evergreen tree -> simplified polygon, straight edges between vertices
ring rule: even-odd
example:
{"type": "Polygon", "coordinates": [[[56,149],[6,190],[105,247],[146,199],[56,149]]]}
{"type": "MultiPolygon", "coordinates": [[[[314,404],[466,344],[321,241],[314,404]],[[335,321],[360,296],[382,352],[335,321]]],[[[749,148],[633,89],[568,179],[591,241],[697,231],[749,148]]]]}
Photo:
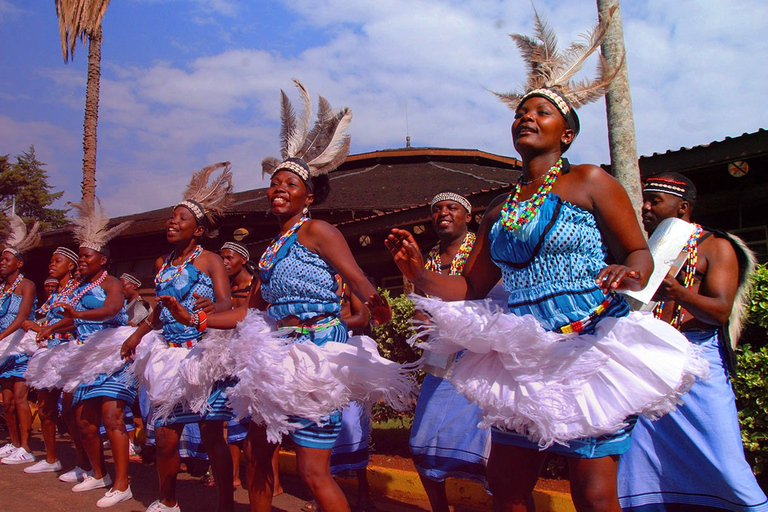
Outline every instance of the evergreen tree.
{"type": "Polygon", "coordinates": [[[58,228],[66,224],[66,210],[49,207],[52,203],[62,197],[63,191],[54,192],[49,184],[47,171],[43,168],[45,164],[36,159],[34,146],[30,146],[28,151],[16,156],[16,162],[12,163],[9,159],[9,155],[0,156],[0,210],[9,214],[14,198],[16,202],[15,208],[16,214],[28,221],[39,221],[43,230],[58,228]]]}

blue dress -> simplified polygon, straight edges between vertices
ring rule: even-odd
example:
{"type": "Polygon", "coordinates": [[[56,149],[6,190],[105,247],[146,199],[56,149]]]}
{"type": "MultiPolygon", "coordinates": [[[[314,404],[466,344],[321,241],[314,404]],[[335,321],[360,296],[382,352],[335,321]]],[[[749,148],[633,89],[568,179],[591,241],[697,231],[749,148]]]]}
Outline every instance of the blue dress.
{"type": "MultiPolygon", "coordinates": [[[[82,401],[94,398],[104,398],[120,400],[129,405],[133,403],[136,397],[136,385],[130,380],[124,377],[128,366],[127,362],[124,367],[111,375],[101,374],[92,384],[81,384],[74,390],[73,407],[82,401]]],[[[93,333],[107,329],[111,329],[127,325],[127,316],[123,307],[114,317],[102,320],[88,320],[78,319],[74,320],[78,344],[83,344],[93,333]]],[[[88,311],[103,307],[107,297],[106,292],[100,285],[88,290],[74,306],[76,311],[88,311]]],[[[74,291],[75,296],[92,283],[84,282],[74,291]]]]}
{"type": "MultiPolygon", "coordinates": [[[[45,320],[43,324],[45,326],[53,325],[64,319],[61,307],[54,308],[50,308],[50,305],[64,299],[63,297],[59,298],[59,292],[53,292],[46,301],[43,307],[48,306],[49,308],[45,315],[45,320]]],[[[51,349],[61,344],[72,340],[75,336],[75,332],[63,332],[61,333],[53,333],[47,342],[47,348],[51,349]]]]}
{"type": "MultiPolygon", "coordinates": [[[[299,343],[310,341],[320,346],[329,341],[346,343],[348,336],[347,326],[340,318],[341,305],[337,292],[336,271],[321,258],[298,242],[298,233],[294,233],[279,250],[275,256],[275,263],[270,269],[262,269],[260,273],[262,297],[269,303],[268,314],[277,320],[292,315],[304,321],[325,314],[329,315],[312,325],[304,325],[287,335],[299,343]]],[[[328,421],[320,425],[302,418],[291,418],[303,426],[289,435],[300,446],[323,449],[332,449],[341,429],[341,412],[335,412],[329,416],[328,421]]]]}
{"type": "MultiPolygon", "coordinates": [[[[211,277],[199,270],[190,262],[179,271],[179,266],[169,265],[158,275],[159,284],[155,286],[156,296],[164,295],[176,298],[180,304],[189,310],[193,310],[195,299],[194,294],[214,300],[215,296],[211,277]],[[177,276],[170,278],[177,272],[177,276]]],[[[175,407],[173,413],[167,421],[155,420],[155,426],[195,423],[202,421],[228,421],[232,416],[231,410],[226,405],[227,400],[226,387],[232,385],[232,380],[228,379],[215,384],[208,400],[208,408],[206,412],[201,414],[186,410],[180,403],[175,407]]],[[[204,336],[203,332],[198,331],[196,327],[184,325],[176,321],[167,308],[162,308],[160,315],[163,327],[163,337],[169,346],[173,347],[177,350],[188,350],[195,346],[204,336]]]]}
{"type": "MultiPolygon", "coordinates": [[[[615,294],[607,295],[596,285],[596,276],[605,265],[607,251],[593,214],[561,199],[555,193],[549,193],[544,200],[538,213],[531,221],[514,231],[507,231],[498,219],[489,232],[491,258],[501,270],[503,288],[509,293],[508,310],[518,316],[533,315],[545,329],[552,330],[586,318],[609,298],[608,306],[583,333],[594,332],[594,327],[601,318],[626,316],[630,310],[623,297],[615,294]]],[[[627,418],[629,426],[612,434],[596,438],[584,438],[569,442],[569,446],[554,445],[546,450],[578,458],[594,458],[620,454],[629,449],[631,428],[636,418],[627,418]]],[[[538,450],[538,444],[521,435],[493,428],[492,442],[538,450]]],[[[522,210],[529,201],[524,201],[518,206],[522,210]]]]}
{"type": "MultiPolygon", "coordinates": [[[[26,370],[29,358],[28,354],[15,354],[0,362],[0,378],[23,378],[26,370]]],[[[18,314],[22,300],[21,296],[11,292],[0,305],[0,331],[4,330],[9,327],[18,314]]],[[[34,303],[28,319],[33,321],[34,315],[35,305],[34,303]]]]}

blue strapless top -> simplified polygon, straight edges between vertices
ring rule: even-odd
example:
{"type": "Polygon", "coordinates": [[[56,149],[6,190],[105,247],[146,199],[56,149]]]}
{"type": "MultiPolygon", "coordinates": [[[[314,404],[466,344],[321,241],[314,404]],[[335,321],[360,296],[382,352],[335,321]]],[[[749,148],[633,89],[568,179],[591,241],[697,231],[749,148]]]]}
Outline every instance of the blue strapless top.
{"type": "MultiPolygon", "coordinates": [[[[0,304],[0,330],[4,330],[10,326],[10,325],[15,319],[18,314],[22,300],[22,296],[12,293],[0,304]]],[[[28,318],[29,319],[34,321],[34,312],[36,308],[36,298],[28,318]]]]}
{"type": "MultiPolygon", "coordinates": [[[[127,325],[127,315],[123,306],[120,311],[114,317],[103,320],[94,321],[79,319],[74,320],[76,330],[78,343],[81,344],[86,341],[90,334],[105,329],[118,327],[127,325]]],[[[105,290],[100,286],[96,286],[87,292],[75,305],[75,311],[86,311],[100,308],[104,305],[107,295],[105,290]]],[[[77,295],[81,290],[91,284],[86,282],[80,285],[72,295],[77,295]]]]}
{"type": "MultiPolygon", "coordinates": [[[[599,289],[595,281],[600,270],[606,266],[605,260],[607,252],[595,219],[591,213],[563,200],[553,192],[545,198],[537,215],[520,229],[513,231],[505,230],[499,219],[492,227],[489,235],[491,256],[494,262],[502,270],[502,286],[509,294],[508,304],[510,312],[519,315],[532,314],[548,331],[585,318],[607,299],[607,295],[599,289]]],[[[610,312],[611,316],[623,316],[629,312],[623,296],[615,295],[610,312]]],[[[528,201],[520,202],[519,209],[524,208],[528,201]]]]}
{"type": "Polygon", "coordinates": [[[336,271],[318,255],[310,251],[298,242],[298,233],[289,238],[274,257],[276,262],[271,269],[261,271],[260,275],[262,282],[261,292],[263,297],[269,304],[268,313],[272,318],[279,319],[292,315],[304,320],[324,314],[340,315],[340,299],[337,293],[336,271]]]}
{"type": "MultiPolygon", "coordinates": [[[[215,297],[212,280],[208,275],[202,272],[190,263],[185,266],[175,278],[155,286],[157,296],[165,295],[175,297],[189,312],[193,311],[195,299],[193,293],[215,301],[215,297]]],[[[203,338],[203,333],[198,331],[196,327],[184,325],[176,321],[167,308],[162,308],[159,318],[162,322],[164,339],[170,343],[182,345],[189,341],[195,343],[203,338]]],[[[178,266],[169,265],[160,275],[161,278],[171,275],[177,271],[178,266]]]]}

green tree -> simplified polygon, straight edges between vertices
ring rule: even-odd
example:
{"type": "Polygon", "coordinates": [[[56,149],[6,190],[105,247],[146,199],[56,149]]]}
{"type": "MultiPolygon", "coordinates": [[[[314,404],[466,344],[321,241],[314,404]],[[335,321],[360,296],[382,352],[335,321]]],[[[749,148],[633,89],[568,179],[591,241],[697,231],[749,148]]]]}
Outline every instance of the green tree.
{"type": "Polygon", "coordinates": [[[66,224],[66,210],[62,209],[50,208],[51,204],[62,197],[63,191],[53,191],[51,186],[48,182],[48,175],[43,163],[36,159],[34,146],[30,146],[29,150],[15,157],[16,163],[11,163],[8,155],[0,156],[0,209],[6,212],[10,212],[14,198],[16,213],[26,220],[40,221],[42,230],[58,228],[66,224]]]}

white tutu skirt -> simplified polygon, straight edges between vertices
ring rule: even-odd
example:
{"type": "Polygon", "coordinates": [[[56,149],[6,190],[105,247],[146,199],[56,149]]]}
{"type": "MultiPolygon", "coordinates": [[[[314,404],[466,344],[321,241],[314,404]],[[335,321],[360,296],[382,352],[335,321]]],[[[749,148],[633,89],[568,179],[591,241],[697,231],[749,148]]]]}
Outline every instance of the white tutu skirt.
{"type": "Polygon", "coordinates": [[[427,334],[430,340],[419,344],[439,353],[450,353],[467,348],[465,355],[455,364],[450,380],[459,391],[483,409],[482,427],[490,426],[524,435],[544,448],[584,437],[596,437],[612,433],[626,426],[625,420],[629,415],[641,414],[653,419],[674,410],[697,377],[706,378],[709,364],[699,355],[699,350],[674,328],[646,313],[633,313],[623,318],[608,317],[600,320],[593,334],[560,334],[547,331],[530,315],[519,317],[498,308],[491,309],[485,301],[444,302],[437,299],[411,296],[417,308],[430,314],[431,324],[419,326],[420,333],[415,341],[427,334]]]}
{"type": "Polygon", "coordinates": [[[22,354],[33,355],[39,347],[36,341],[36,333],[32,331],[26,331],[19,329],[0,341],[0,363],[4,362],[9,357],[22,354]]]}
{"type": "Polygon", "coordinates": [[[210,407],[209,399],[216,383],[226,380],[233,375],[234,362],[229,351],[229,346],[234,330],[207,330],[206,337],[190,349],[183,347],[172,347],[165,341],[159,329],[146,334],[137,348],[131,372],[141,384],[146,386],[148,396],[153,408],[153,418],[164,422],[174,415],[174,409],[180,406],[185,410],[204,415],[210,407]]]}
{"type": "Polygon", "coordinates": [[[273,322],[262,312],[251,310],[238,326],[231,347],[235,363],[234,374],[239,380],[236,385],[228,390],[229,401],[237,417],[251,416],[253,421],[266,427],[268,442],[278,443],[283,435],[303,427],[294,420],[298,417],[322,424],[330,414],[341,409],[351,401],[359,401],[368,405],[383,400],[397,410],[409,410],[415,402],[415,382],[410,372],[415,368],[400,365],[380,356],[375,341],[365,336],[353,336],[347,343],[327,342],[321,347],[311,342],[300,343],[284,336],[290,331],[283,330],[277,333],[273,322]]]}

